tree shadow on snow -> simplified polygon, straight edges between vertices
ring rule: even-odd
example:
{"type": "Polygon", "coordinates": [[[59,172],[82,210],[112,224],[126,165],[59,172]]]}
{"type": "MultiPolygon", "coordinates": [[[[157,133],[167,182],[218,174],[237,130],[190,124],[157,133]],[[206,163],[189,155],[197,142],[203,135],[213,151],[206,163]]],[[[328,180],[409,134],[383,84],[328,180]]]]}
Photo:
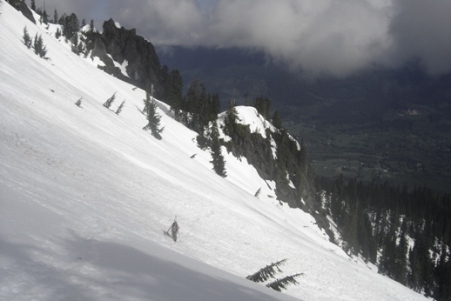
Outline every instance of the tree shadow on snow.
{"type": "Polygon", "coordinates": [[[241,300],[253,301],[274,300],[295,300],[287,296],[267,289],[269,293],[264,293],[255,288],[256,284],[249,281],[249,285],[237,283],[224,278],[223,273],[211,267],[206,268],[212,271],[207,273],[198,270],[202,265],[195,261],[156,244],[150,244],[152,249],[144,252],[135,248],[114,242],[108,242],[84,239],[73,234],[73,240],[67,242],[69,249],[80,252],[73,255],[81,261],[85,261],[101,275],[109,275],[105,278],[99,277],[91,277],[90,281],[94,281],[93,286],[98,287],[104,287],[116,300],[154,300],[159,301],[178,300],[191,301],[212,300],[218,301],[241,300]],[[168,259],[174,256],[174,261],[168,259]],[[214,276],[210,276],[212,272],[214,276]]]}

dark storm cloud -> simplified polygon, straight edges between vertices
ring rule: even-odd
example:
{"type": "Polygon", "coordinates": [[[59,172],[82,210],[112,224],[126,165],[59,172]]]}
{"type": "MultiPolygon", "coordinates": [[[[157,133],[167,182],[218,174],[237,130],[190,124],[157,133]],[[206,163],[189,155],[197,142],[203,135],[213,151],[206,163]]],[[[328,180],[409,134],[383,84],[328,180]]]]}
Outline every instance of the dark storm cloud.
{"type": "Polygon", "coordinates": [[[56,7],[67,12],[75,11],[82,18],[95,19],[97,27],[101,27],[99,17],[105,19],[111,17],[127,28],[136,28],[139,33],[159,45],[183,45],[187,46],[236,47],[262,50],[271,58],[285,63],[295,69],[300,69],[309,74],[328,74],[338,76],[343,76],[375,64],[393,66],[398,66],[412,58],[419,59],[430,73],[435,74],[451,71],[451,46],[450,37],[451,19],[448,15],[451,10],[451,0],[277,0],[128,0],[67,1],[61,0],[46,0],[47,7],[56,7]]]}
{"type": "Polygon", "coordinates": [[[394,58],[398,63],[413,58],[418,58],[427,70],[432,74],[439,74],[451,71],[451,1],[447,0],[435,0],[431,1],[413,0],[397,0],[395,3],[395,14],[390,26],[390,33],[395,42],[394,49],[394,58]]]}

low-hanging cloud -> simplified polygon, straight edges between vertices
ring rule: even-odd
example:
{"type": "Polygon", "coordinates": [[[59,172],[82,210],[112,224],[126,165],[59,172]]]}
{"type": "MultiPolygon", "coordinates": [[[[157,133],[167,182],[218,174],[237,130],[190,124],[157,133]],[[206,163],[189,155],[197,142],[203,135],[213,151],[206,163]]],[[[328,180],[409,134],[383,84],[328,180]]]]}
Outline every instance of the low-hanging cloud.
{"type": "Polygon", "coordinates": [[[270,58],[286,64],[292,68],[302,70],[306,74],[344,76],[373,65],[395,67],[415,58],[433,75],[451,71],[451,19],[447,16],[451,9],[451,0],[277,0],[150,0],[146,1],[140,0],[100,0],[92,1],[46,0],[47,7],[54,1],[57,6],[72,5],[72,10],[88,13],[88,18],[95,18],[95,11],[113,18],[127,28],[136,28],[139,33],[158,45],[172,45],[222,47],[236,47],[264,51],[270,58]]]}

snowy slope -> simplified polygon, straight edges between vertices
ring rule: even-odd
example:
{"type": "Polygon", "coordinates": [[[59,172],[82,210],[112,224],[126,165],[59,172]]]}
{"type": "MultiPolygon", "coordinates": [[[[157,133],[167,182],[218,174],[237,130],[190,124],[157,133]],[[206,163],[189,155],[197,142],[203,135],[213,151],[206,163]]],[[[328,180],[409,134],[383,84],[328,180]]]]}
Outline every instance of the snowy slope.
{"type": "MultiPolygon", "coordinates": [[[[293,300],[289,295],[306,300],[425,300],[422,296],[378,274],[362,263],[351,260],[317,228],[311,216],[299,210],[293,210],[279,204],[270,187],[245,160],[239,160],[224,153],[228,177],[224,180],[212,171],[210,154],[197,148],[194,133],[173,120],[166,105],[160,103],[161,124],[165,127],[162,140],[157,140],[141,128],[147,123],[141,112],[145,93],[98,70],[91,61],[74,55],[67,45],[50,36],[43,27],[31,23],[6,3],[0,0],[0,287],[0,300],[293,300]],[[269,263],[289,258],[281,276],[302,272],[298,286],[292,286],[282,294],[245,280],[246,276],[269,263]],[[31,36],[42,34],[50,60],[42,60],[22,44],[22,32],[26,25],[31,36]],[[176,215],[181,227],[179,242],[175,243],[163,235],[176,215]],[[101,105],[115,92],[117,97],[110,111],[101,105]],[[124,99],[125,107],[118,116],[113,112],[124,99]],[[75,106],[75,102],[82,97],[82,108],[75,106]],[[262,191],[259,198],[252,196],[260,187],[262,191]]],[[[247,108],[239,108],[242,119],[252,125],[262,121],[247,108]]]]}

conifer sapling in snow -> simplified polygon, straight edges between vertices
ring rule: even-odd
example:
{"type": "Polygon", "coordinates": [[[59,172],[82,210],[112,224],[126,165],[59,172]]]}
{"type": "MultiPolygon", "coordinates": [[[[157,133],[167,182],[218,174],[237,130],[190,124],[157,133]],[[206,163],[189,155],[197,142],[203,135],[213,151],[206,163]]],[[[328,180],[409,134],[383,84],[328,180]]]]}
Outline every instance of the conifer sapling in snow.
{"type": "Polygon", "coordinates": [[[81,107],[82,100],[82,96],[81,98],[77,100],[75,104],[79,107],[81,107]]]}
{"type": "MultiPolygon", "coordinates": [[[[285,263],[287,259],[282,260],[271,264],[261,269],[255,273],[246,277],[246,279],[250,280],[254,282],[264,282],[270,279],[275,278],[275,273],[283,271],[278,267],[285,263]]],[[[273,289],[277,291],[281,291],[281,289],[286,289],[287,285],[292,284],[298,284],[298,282],[294,279],[304,273],[299,273],[297,274],[291,275],[280,279],[276,279],[276,280],[270,283],[266,284],[266,286],[273,289]]]]}
{"type": "Polygon", "coordinates": [[[30,49],[32,44],[32,40],[29,34],[26,25],[23,30],[23,42],[26,47],[30,49]]]}
{"type": "Polygon", "coordinates": [[[47,53],[47,50],[44,44],[43,43],[42,36],[40,35],[35,35],[33,43],[33,47],[35,54],[44,59],[47,53]]]}
{"type": "Polygon", "coordinates": [[[261,191],[261,186],[256,192],[254,195],[256,197],[258,197],[260,195],[261,191]]]}
{"type": "Polygon", "coordinates": [[[110,98],[106,100],[106,101],[103,105],[104,107],[109,108],[110,108],[111,105],[115,99],[116,91],[110,98]]]}
{"type": "Polygon", "coordinates": [[[125,99],[120,105],[116,111],[117,112],[115,112],[118,116],[120,112],[121,112],[125,102],[125,99]]]}
{"type": "Polygon", "coordinates": [[[161,116],[156,112],[157,106],[157,104],[153,97],[151,97],[149,92],[146,92],[145,107],[148,123],[143,129],[146,130],[151,130],[152,135],[156,138],[160,140],[162,139],[161,132],[162,132],[164,128],[160,128],[160,122],[161,116]]]}
{"type": "Polygon", "coordinates": [[[282,289],[286,289],[286,287],[290,284],[295,284],[293,285],[299,284],[296,280],[295,278],[299,276],[303,275],[303,273],[300,273],[288,276],[287,276],[281,279],[277,279],[277,280],[266,285],[268,287],[280,292],[282,289]]]}
{"type": "Polygon", "coordinates": [[[213,169],[216,173],[222,177],[226,177],[225,165],[225,161],[223,156],[221,152],[221,144],[219,138],[219,133],[216,124],[216,120],[213,124],[211,136],[211,151],[212,159],[211,163],[213,164],[213,169]]]}
{"type": "Polygon", "coordinates": [[[277,272],[282,272],[282,270],[278,267],[284,264],[287,260],[288,259],[284,259],[266,266],[255,273],[246,277],[246,279],[250,280],[254,282],[264,282],[274,277],[277,272]]]}

